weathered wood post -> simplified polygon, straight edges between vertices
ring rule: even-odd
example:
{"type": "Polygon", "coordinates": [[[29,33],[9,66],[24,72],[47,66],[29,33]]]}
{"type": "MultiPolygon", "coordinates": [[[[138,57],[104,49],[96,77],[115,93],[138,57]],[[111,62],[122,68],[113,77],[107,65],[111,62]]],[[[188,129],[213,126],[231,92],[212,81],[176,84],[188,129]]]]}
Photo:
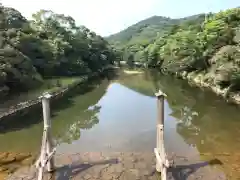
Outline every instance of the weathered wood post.
{"type": "Polygon", "coordinates": [[[167,168],[169,167],[169,163],[167,159],[164,144],[164,97],[166,97],[166,95],[162,92],[159,89],[159,92],[155,93],[155,94],[157,98],[157,110],[158,114],[157,123],[157,138],[156,147],[154,150],[154,152],[156,156],[156,171],[161,172],[161,178],[162,180],[166,180],[167,178],[167,168]]]}
{"type": "Polygon", "coordinates": [[[56,150],[55,147],[53,150],[52,138],[51,133],[51,129],[50,110],[50,101],[51,95],[47,93],[39,97],[41,99],[42,103],[43,112],[44,128],[42,140],[42,143],[40,156],[36,163],[36,167],[39,169],[38,176],[38,180],[42,180],[45,166],[47,166],[47,170],[48,172],[52,172],[54,169],[54,161],[53,156],[56,150]]]}
{"type": "MultiPolygon", "coordinates": [[[[50,105],[50,101],[51,95],[47,93],[42,98],[43,117],[44,123],[44,129],[46,132],[46,154],[48,155],[52,152],[53,148],[51,132],[51,128],[50,105]]],[[[47,165],[47,170],[48,172],[52,172],[54,169],[54,162],[53,158],[52,158],[48,160],[47,165]]]]}

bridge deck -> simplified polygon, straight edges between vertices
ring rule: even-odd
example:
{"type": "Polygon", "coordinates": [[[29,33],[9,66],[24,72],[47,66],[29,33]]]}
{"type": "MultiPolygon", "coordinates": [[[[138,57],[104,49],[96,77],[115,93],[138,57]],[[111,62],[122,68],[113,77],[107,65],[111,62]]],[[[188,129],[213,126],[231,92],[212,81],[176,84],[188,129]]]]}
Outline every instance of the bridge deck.
{"type": "MultiPolygon", "coordinates": [[[[155,180],[160,179],[159,174],[155,170],[155,163],[156,159],[154,153],[127,153],[82,153],[66,155],[67,154],[57,155],[55,156],[56,172],[52,174],[45,174],[44,179],[48,180],[52,179],[61,180],[67,180],[71,179],[76,180],[82,179],[83,180],[145,180],[155,180]]],[[[184,157],[174,157],[175,163],[176,161],[176,166],[168,170],[168,180],[191,180],[195,179],[218,180],[227,179],[218,170],[210,168],[205,162],[202,162],[190,160],[184,157]]],[[[37,179],[36,173],[36,169],[33,167],[24,167],[8,177],[7,180],[30,180],[37,179]]]]}

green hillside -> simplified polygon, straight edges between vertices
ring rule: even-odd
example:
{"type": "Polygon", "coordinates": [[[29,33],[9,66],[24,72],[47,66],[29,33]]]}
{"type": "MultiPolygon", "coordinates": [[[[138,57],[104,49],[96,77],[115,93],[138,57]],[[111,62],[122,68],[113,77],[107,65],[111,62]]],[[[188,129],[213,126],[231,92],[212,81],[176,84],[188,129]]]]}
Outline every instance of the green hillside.
{"type": "Polygon", "coordinates": [[[136,43],[136,42],[139,38],[147,40],[146,43],[146,45],[148,41],[148,43],[155,38],[158,32],[160,32],[159,29],[161,29],[161,33],[165,33],[163,32],[165,29],[169,29],[170,26],[175,23],[175,21],[169,18],[162,17],[156,16],[154,16],[147,19],[137,23],[118,33],[107,37],[107,40],[109,40],[109,42],[116,44],[116,43],[123,44],[127,44],[127,43],[131,44],[136,43]]]}
{"type": "Polygon", "coordinates": [[[179,25],[185,23],[199,22],[200,24],[204,19],[205,15],[203,14],[198,14],[200,15],[196,15],[185,18],[177,19],[173,19],[165,17],[159,16],[154,16],[141,21],[137,23],[118,33],[108,36],[110,37],[105,38],[112,44],[116,47],[120,49],[124,48],[125,46],[129,47],[137,44],[137,45],[145,47],[150,43],[153,42],[156,37],[161,37],[165,35],[173,28],[177,25],[179,25]]]}
{"type": "Polygon", "coordinates": [[[149,67],[157,67],[161,71],[180,74],[181,76],[193,78],[198,78],[198,82],[205,83],[223,90],[226,92],[239,92],[240,88],[240,8],[234,8],[216,13],[202,14],[175,20],[156,16],[145,20],[138,23],[117,34],[108,37],[108,41],[118,49],[122,59],[126,61],[130,66],[134,61],[143,63],[149,67]]]}

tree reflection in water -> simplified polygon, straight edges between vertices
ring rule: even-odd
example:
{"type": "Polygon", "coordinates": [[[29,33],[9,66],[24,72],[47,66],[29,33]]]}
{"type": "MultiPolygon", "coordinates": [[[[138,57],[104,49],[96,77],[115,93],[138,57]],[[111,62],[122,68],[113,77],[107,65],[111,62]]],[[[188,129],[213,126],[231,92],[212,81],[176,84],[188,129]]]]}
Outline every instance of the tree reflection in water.
{"type": "Polygon", "coordinates": [[[140,74],[122,81],[121,83],[130,88],[142,94],[154,97],[153,89],[157,90],[160,89],[167,94],[166,101],[166,111],[169,113],[165,116],[173,116],[177,123],[176,126],[177,133],[181,135],[188,144],[196,147],[204,159],[208,159],[217,158],[223,162],[224,171],[233,177],[240,177],[239,153],[240,145],[240,139],[238,138],[240,134],[239,107],[229,105],[221,98],[206,90],[203,91],[196,87],[190,87],[186,81],[177,79],[175,77],[165,76],[155,71],[148,71],[144,74],[140,74]],[[141,83],[135,83],[138,79],[141,83]]]}
{"type": "Polygon", "coordinates": [[[59,144],[66,143],[70,144],[74,141],[79,139],[81,135],[81,129],[90,129],[95,125],[99,123],[98,114],[100,112],[101,106],[95,105],[91,107],[84,111],[79,120],[74,122],[74,123],[69,125],[68,129],[65,133],[60,136],[57,137],[55,141],[56,145],[61,145],[59,144]]]}

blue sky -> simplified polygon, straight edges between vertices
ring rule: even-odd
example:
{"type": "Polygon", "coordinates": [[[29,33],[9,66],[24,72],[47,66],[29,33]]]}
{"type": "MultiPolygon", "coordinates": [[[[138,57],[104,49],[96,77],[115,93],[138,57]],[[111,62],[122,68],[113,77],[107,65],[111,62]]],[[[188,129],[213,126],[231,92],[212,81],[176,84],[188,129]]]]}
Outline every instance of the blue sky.
{"type": "Polygon", "coordinates": [[[57,0],[0,0],[1,3],[6,6],[13,7],[20,11],[25,17],[30,18],[33,13],[41,9],[51,10],[57,13],[62,13],[73,17],[79,25],[84,25],[98,34],[105,36],[118,32],[139,21],[155,15],[164,16],[175,18],[183,17],[204,12],[217,12],[229,8],[240,6],[240,0],[177,0],[57,0]]]}

